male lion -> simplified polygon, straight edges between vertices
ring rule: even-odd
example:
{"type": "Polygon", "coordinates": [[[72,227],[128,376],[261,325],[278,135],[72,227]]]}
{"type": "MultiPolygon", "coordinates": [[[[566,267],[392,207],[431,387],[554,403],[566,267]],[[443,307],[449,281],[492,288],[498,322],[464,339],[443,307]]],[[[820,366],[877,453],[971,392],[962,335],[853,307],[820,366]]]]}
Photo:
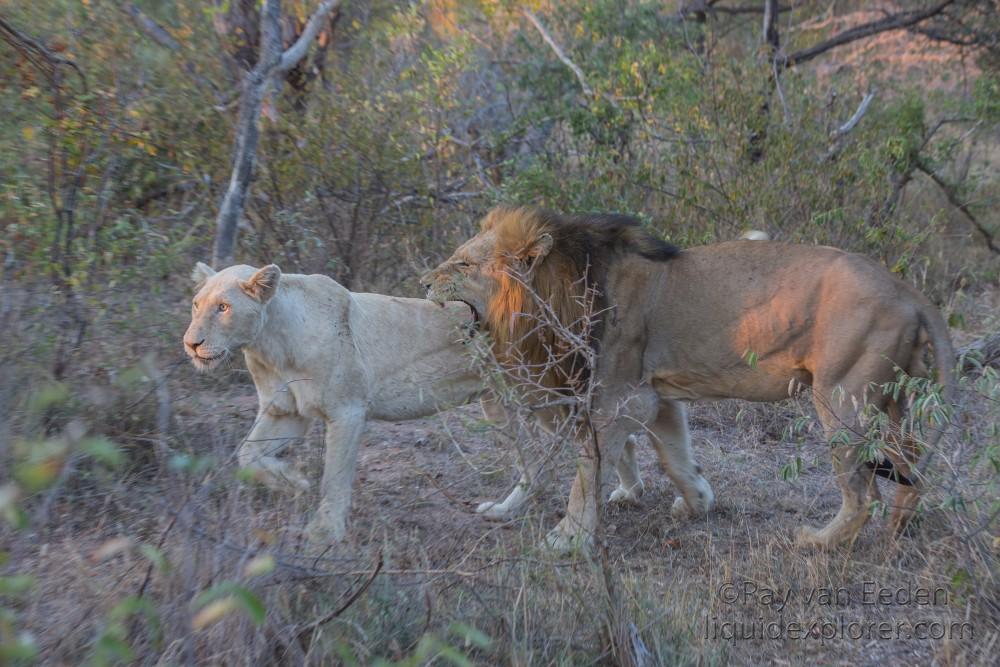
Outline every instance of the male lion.
{"type": "MultiPolygon", "coordinates": [[[[276,456],[290,443],[303,437],[314,418],[326,422],[326,452],[320,505],[308,528],[310,538],[322,544],[344,536],[360,439],[367,419],[400,420],[431,415],[441,409],[468,402],[483,394],[483,383],[468,358],[460,329],[469,324],[470,312],[467,306],[455,302],[442,309],[425,300],[351,292],[326,276],[283,274],[274,264],[258,269],[240,264],[217,272],[199,262],[191,275],[198,287],[192,302],[192,321],[184,336],[185,349],[196,367],[208,371],[241,349],[257,390],[259,402],[257,419],[237,454],[240,465],[254,470],[259,480],[277,490],[307,491],[309,482],[276,456]]],[[[489,518],[504,518],[524,504],[537,471],[532,469],[504,501],[482,503],[477,510],[489,518]]],[[[483,411],[490,420],[503,426],[506,414],[498,404],[484,397],[483,411]]],[[[631,440],[624,461],[634,469],[631,440]]],[[[551,426],[543,413],[538,422],[543,429],[551,426]]],[[[622,484],[633,486],[626,475],[622,484]]]]}
{"type": "Polygon", "coordinates": [[[742,240],[680,251],[643,231],[636,220],[621,215],[565,216],[529,208],[497,208],[482,220],[480,233],[458,248],[450,258],[422,279],[431,301],[460,300],[470,305],[493,337],[497,357],[539,360],[551,350],[543,341],[547,333],[529,288],[565,322],[579,321],[583,290],[596,291],[599,322],[592,333],[596,342],[595,394],[592,410],[599,456],[581,456],[565,517],[549,535],[548,542],[560,550],[589,539],[596,524],[596,465],[602,460],[600,489],[636,423],[646,424],[664,470],[679,488],[688,509],[697,514],[709,512],[715,499],[692,456],[684,402],[702,399],[739,398],[754,401],[779,401],[801,387],[811,385],[818,412],[829,440],[843,506],[823,530],[799,529],[798,542],[826,547],[852,539],[868,519],[868,500],[878,498],[872,475],[893,473],[901,483],[890,524],[902,528],[917,502],[916,480],[909,479],[918,454],[913,440],[897,442],[885,451],[889,460],[874,466],[859,460],[857,445],[838,434],[858,428],[864,401],[884,409],[898,424],[904,401],[869,390],[871,384],[894,380],[896,365],[914,377],[929,375],[924,352],[931,344],[940,381],[950,385],[953,354],[946,323],[924,297],[871,260],[831,248],[742,240]]]}

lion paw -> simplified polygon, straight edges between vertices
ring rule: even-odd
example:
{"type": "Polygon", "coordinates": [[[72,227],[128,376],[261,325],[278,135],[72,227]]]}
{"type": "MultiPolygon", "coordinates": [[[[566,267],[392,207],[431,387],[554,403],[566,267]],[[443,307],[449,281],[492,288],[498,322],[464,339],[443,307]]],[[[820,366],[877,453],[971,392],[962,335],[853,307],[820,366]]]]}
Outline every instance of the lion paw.
{"type": "Polygon", "coordinates": [[[690,503],[683,497],[677,497],[672,505],[671,512],[672,516],[676,519],[686,519],[704,516],[708,514],[714,507],[714,494],[708,482],[703,478],[699,478],[694,484],[694,502],[690,503]]]}
{"type": "Polygon", "coordinates": [[[558,554],[567,555],[588,550],[592,546],[593,536],[589,533],[581,529],[575,530],[567,524],[565,517],[560,523],[547,534],[543,546],[558,554]]]}
{"type": "Polygon", "coordinates": [[[638,504],[639,500],[643,494],[644,490],[644,485],[640,482],[629,489],[620,485],[609,495],[608,502],[616,504],[631,505],[638,504]]]}
{"type": "Polygon", "coordinates": [[[795,532],[795,545],[800,548],[806,548],[827,549],[832,546],[829,541],[822,535],[822,531],[818,531],[801,525],[795,532]]]}

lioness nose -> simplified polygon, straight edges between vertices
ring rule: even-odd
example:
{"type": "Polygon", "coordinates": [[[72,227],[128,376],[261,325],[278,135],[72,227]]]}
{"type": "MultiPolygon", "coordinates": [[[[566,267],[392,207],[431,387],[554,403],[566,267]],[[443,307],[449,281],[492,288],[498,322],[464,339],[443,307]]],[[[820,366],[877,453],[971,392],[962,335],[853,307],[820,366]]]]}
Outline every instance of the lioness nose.
{"type": "Polygon", "coordinates": [[[184,342],[186,346],[190,348],[192,352],[196,351],[199,346],[204,343],[204,339],[196,341],[189,339],[185,337],[184,342]]]}

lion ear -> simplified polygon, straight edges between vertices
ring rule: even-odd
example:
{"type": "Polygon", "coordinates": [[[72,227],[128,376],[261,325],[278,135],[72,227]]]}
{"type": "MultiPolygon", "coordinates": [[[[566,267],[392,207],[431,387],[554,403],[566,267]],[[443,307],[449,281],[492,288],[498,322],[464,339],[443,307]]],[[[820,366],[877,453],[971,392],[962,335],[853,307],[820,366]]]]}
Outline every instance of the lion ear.
{"type": "Polygon", "coordinates": [[[239,286],[246,294],[262,303],[265,303],[272,298],[276,291],[281,277],[281,271],[276,265],[270,264],[258,270],[248,280],[240,281],[239,286]]]}
{"type": "Polygon", "coordinates": [[[553,245],[553,239],[550,233],[543,233],[536,240],[527,250],[525,254],[525,259],[529,258],[536,261],[545,257],[550,251],[553,245]]]}
{"type": "Polygon", "coordinates": [[[197,288],[199,288],[210,278],[216,274],[216,271],[202,262],[197,262],[191,273],[191,278],[197,288]]]}

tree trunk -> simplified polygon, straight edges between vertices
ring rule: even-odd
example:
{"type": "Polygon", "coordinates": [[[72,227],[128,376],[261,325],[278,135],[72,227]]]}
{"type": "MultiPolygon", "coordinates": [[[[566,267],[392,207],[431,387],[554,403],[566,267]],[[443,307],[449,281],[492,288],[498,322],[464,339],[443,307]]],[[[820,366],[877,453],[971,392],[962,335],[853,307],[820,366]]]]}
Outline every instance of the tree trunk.
{"type": "Polygon", "coordinates": [[[216,236],[213,253],[213,266],[218,269],[232,263],[238,224],[243,213],[247,194],[253,176],[260,131],[259,122],[262,107],[271,77],[280,60],[281,54],[280,29],[280,0],[266,0],[261,15],[261,52],[256,64],[244,77],[239,119],[237,123],[232,175],[218,214],[216,236]]]}
{"type": "Polygon", "coordinates": [[[260,132],[259,121],[264,101],[275,75],[283,75],[297,65],[308,52],[309,46],[319,32],[323,19],[340,5],[341,0],[324,0],[312,15],[295,43],[283,52],[281,32],[281,0],[265,0],[261,13],[261,32],[260,54],[254,67],[244,77],[239,119],[237,123],[232,175],[217,216],[217,228],[212,260],[214,268],[222,268],[233,261],[238,224],[244,210],[247,195],[254,172],[260,132]]]}

